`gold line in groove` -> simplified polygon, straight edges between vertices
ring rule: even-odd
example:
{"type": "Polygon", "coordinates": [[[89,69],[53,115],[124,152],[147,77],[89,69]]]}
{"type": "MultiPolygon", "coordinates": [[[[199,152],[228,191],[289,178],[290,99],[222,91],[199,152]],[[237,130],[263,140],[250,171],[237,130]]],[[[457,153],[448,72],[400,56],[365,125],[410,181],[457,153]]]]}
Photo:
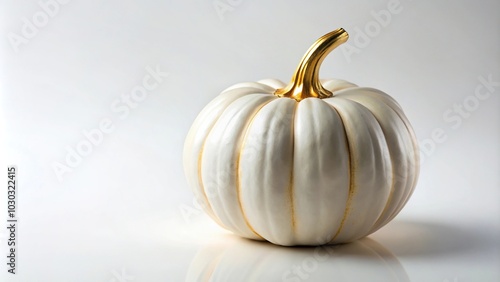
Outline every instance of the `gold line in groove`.
{"type": "Polygon", "coordinates": [[[394,175],[395,169],[395,164],[393,156],[393,154],[391,154],[390,146],[388,144],[388,139],[386,133],[383,128],[380,122],[370,109],[369,109],[365,106],[355,101],[352,102],[358,103],[361,106],[365,107],[369,113],[373,116],[375,120],[378,124],[384,136],[386,146],[389,154],[391,165],[391,179],[392,177],[391,185],[388,198],[387,197],[386,203],[382,211],[371,228],[369,230],[369,234],[372,233],[372,230],[377,229],[384,215],[387,211],[392,201],[393,195],[395,191],[395,179],[394,175]]]}
{"type": "Polygon", "coordinates": [[[198,157],[198,162],[197,166],[199,183],[203,196],[207,204],[207,209],[208,213],[218,224],[227,229],[229,229],[226,225],[222,223],[222,222],[214,212],[205,190],[205,187],[203,183],[202,174],[202,157],[204,150],[205,144],[207,139],[218,120],[219,120],[220,116],[219,116],[209,130],[203,141],[198,157]]]}
{"type": "Polygon", "coordinates": [[[237,98],[226,105],[220,112],[220,113],[211,126],[203,140],[203,142],[198,155],[197,171],[198,173],[199,184],[204,198],[207,203],[207,212],[218,224],[226,229],[231,230],[226,225],[222,223],[222,222],[215,213],[209,200],[203,183],[202,174],[202,160],[205,146],[206,142],[212,131],[215,126],[220,119],[225,110],[233,103],[237,100],[246,96],[242,96],[237,98]]]}
{"type": "Polygon", "coordinates": [[[266,102],[261,105],[253,114],[249,119],[247,123],[239,149],[237,153],[236,163],[235,171],[236,169],[236,188],[238,203],[244,219],[246,224],[251,231],[260,238],[264,239],[264,237],[257,233],[249,221],[244,210],[241,198],[241,186],[240,171],[240,167],[241,153],[245,145],[245,141],[249,132],[250,127],[251,127],[256,116],[261,109],[277,98],[273,98],[266,102]]]}
{"type": "MultiPolygon", "coordinates": [[[[386,221],[386,223],[389,222],[398,214],[402,207],[404,207],[410,198],[413,193],[416,186],[417,181],[420,168],[420,159],[419,152],[418,143],[416,143],[416,137],[410,123],[402,112],[403,116],[396,110],[388,104],[385,104],[395,112],[405,126],[407,130],[410,137],[411,144],[414,151],[414,155],[416,164],[415,164],[417,171],[414,175],[411,182],[412,182],[411,187],[407,193],[403,194],[402,201],[403,205],[399,204],[397,209],[390,215],[386,221]]],[[[411,168],[409,168],[407,172],[412,173],[411,168]]]]}
{"type": "Polygon", "coordinates": [[[333,105],[328,103],[332,108],[337,113],[341,120],[345,135],[346,149],[347,147],[348,155],[349,183],[349,191],[348,198],[346,202],[346,206],[344,214],[339,227],[335,234],[329,242],[329,243],[333,241],[337,238],[344,226],[346,220],[350,212],[351,208],[352,199],[355,193],[355,166],[353,163],[351,152],[351,147],[349,143],[349,140],[345,124],[344,125],[344,120],[341,115],[333,105]]]}
{"type": "Polygon", "coordinates": [[[295,101],[294,110],[292,114],[291,123],[291,141],[292,145],[291,154],[292,152],[291,161],[291,168],[289,184],[289,188],[288,190],[290,198],[291,219],[292,229],[292,234],[295,234],[296,230],[296,222],[293,192],[294,188],[294,163],[295,163],[294,159],[295,139],[295,135],[294,128],[296,113],[298,106],[300,102],[295,101]]]}

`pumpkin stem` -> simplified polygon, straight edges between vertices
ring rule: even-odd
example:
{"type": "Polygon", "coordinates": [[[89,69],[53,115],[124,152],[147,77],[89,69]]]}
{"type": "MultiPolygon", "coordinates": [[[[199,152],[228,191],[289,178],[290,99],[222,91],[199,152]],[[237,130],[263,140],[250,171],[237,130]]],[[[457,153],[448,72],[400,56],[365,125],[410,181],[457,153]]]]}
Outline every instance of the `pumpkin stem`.
{"type": "Polygon", "coordinates": [[[321,64],[327,55],[334,49],[348,40],[348,34],[342,27],[319,38],[309,49],[305,54],[295,72],[290,83],[285,88],[277,89],[274,94],[275,95],[281,97],[288,97],[300,101],[308,97],[325,98],[333,96],[333,93],[323,87],[319,79],[319,71],[321,64]]]}

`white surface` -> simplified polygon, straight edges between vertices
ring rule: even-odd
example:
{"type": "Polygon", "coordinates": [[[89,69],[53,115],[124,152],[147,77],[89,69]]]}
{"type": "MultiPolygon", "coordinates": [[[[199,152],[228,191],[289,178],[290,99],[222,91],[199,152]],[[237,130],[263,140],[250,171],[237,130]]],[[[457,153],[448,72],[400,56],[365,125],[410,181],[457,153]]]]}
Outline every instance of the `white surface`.
{"type": "MultiPolygon", "coordinates": [[[[188,129],[198,112],[223,89],[234,83],[272,77],[287,81],[304,52],[317,37],[342,26],[352,35],[349,43],[360,52],[348,56],[341,50],[334,51],[324,62],[321,76],[342,78],[363,86],[375,87],[388,93],[400,103],[415,129],[423,150],[421,175],[414,196],[396,220],[370,237],[377,245],[373,251],[353,246],[330,256],[313,271],[306,281],[350,281],[385,279],[390,271],[402,281],[500,281],[500,186],[498,173],[500,169],[500,86],[478,88],[482,77],[500,81],[500,29],[498,1],[401,1],[388,21],[362,45],[359,29],[373,28],[374,14],[387,9],[389,1],[319,1],[312,3],[301,1],[228,1],[235,5],[219,17],[212,1],[179,1],[170,4],[157,1],[73,1],[59,6],[57,13],[20,45],[17,54],[9,41],[9,33],[22,34],[23,17],[30,18],[42,9],[37,2],[3,1],[0,7],[0,68],[2,168],[14,163],[19,169],[19,228],[18,275],[9,275],[5,263],[1,268],[1,281],[182,281],[196,274],[196,266],[205,262],[196,258],[195,254],[215,244],[228,251],[216,262],[218,273],[241,270],[240,280],[262,273],[269,275],[259,281],[274,281],[295,265],[299,265],[315,251],[275,251],[276,247],[248,247],[249,242],[234,239],[215,226],[195,207],[182,170],[182,145],[188,129]],[[59,181],[53,169],[53,162],[64,163],[68,146],[74,148],[86,138],[81,131],[97,128],[111,119],[114,131],[104,134],[101,142],[59,181]],[[150,90],[142,101],[127,106],[121,101],[156,68],[170,75],[157,77],[159,83],[146,79],[150,90]],[[267,271],[259,272],[250,266],[264,248],[269,249],[270,260],[260,266],[267,271]],[[454,107],[475,101],[478,107],[457,114],[454,107]],[[483,100],[471,98],[477,88],[483,100]],[[384,262],[373,255],[378,251],[384,262]]],[[[6,182],[1,194],[0,213],[6,214],[6,182]]],[[[2,254],[6,251],[6,228],[0,232],[2,254]]]]}

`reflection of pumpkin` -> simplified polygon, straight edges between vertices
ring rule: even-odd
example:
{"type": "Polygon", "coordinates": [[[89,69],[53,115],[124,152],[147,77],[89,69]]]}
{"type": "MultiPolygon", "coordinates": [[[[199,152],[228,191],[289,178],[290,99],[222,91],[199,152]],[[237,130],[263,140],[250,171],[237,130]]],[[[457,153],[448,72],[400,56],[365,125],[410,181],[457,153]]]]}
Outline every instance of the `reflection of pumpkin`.
{"type": "Polygon", "coordinates": [[[282,245],[314,245],[352,241],[372,233],[390,221],[402,208],[410,196],[416,184],[418,173],[418,148],[411,126],[397,102],[379,90],[362,87],[340,80],[318,81],[320,63],[330,51],[347,40],[348,35],[342,28],[320,38],[304,56],[289,86],[275,80],[265,80],[258,82],[238,84],[227,89],[206,106],[196,119],[185,142],[184,155],[185,172],[199,202],[210,216],[222,226],[243,237],[265,240],[282,245]]]}
{"type": "Polygon", "coordinates": [[[286,248],[276,246],[263,242],[257,242],[233,237],[209,244],[202,248],[191,262],[186,278],[186,282],[221,281],[355,281],[380,281],[389,282],[396,281],[401,282],[410,281],[405,269],[394,255],[374,240],[367,238],[348,244],[329,246],[286,248]]]}

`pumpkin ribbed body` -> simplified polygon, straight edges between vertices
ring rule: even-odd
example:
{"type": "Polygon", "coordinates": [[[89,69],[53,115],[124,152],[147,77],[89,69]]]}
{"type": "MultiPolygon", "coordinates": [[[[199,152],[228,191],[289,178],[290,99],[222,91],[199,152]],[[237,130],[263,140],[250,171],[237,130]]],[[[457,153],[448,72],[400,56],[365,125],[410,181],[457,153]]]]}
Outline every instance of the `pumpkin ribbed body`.
{"type": "Polygon", "coordinates": [[[314,245],[350,242],[374,232],[395,217],[408,200],[416,184],[419,169],[418,150],[414,133],[400,106],[388,95],[376,89],[360,87],[342,80],[332,80],[322,81],[322,86],[334,95],[329,98],[307,98],[300,101],[272,95],[285,84],[276,80],[266,80],[258,82],[238,84],[227,89],[206,106],[196,119],[186,139],[184,150],[184,167],[187,178],[199,203],[210,216],[223,227],[243,237],[268,241],[281,245],[314,245]]]}

